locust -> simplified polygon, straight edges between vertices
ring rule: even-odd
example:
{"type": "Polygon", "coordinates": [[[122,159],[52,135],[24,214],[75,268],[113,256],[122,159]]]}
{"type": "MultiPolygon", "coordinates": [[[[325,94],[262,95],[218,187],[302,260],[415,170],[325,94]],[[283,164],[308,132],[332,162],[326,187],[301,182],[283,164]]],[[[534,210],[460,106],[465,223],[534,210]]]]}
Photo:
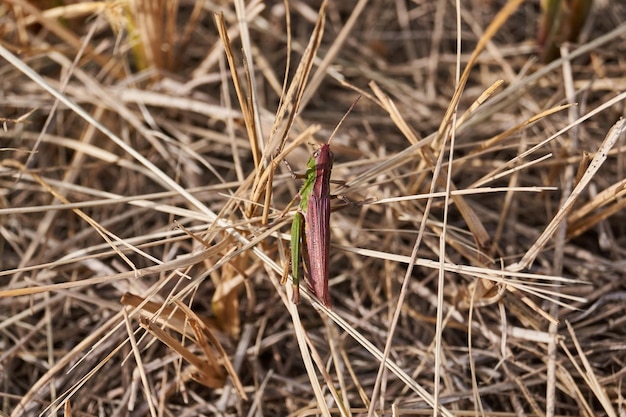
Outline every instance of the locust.
{"type": "MultiPolygon", "coordinates": [[[[300,268],[302,264],[306,276],[309,289],[326,307],[331,308],[331,302],[328,285],[329,277],[330,231],[331,196],[330,191],[331,173],[334,156],[330,149],[330,143],[338,129],[359,100],[360,95],[353,103],[337,125],[326,143],[321,145],[308,160],[306,172],[303,176],[304,182],[300,192],[300,204],[294,216],[291,231],[291,259],[293,283],[293,300],[295,304],[299,303],[300,268]],[[305,262],[300,263],[301,259],[305,262]]],[[[286,164],[294,177],[298,177],[286,164]]]]}
{"type": "Polygon", "coordinates": [[[331,303],[328,285],[329,274],[330,220],[330,203],[331,199],[330,190],[330,180],[333,158],[329,143],[321,146],[308,161],[304,184],[300,192],[301,201],[298,209],[295,214],[291,230],[291,258],[293,282],[293,302],[297,304],[299,300],[300,266],[301,256],[304,261],[304,270],[307,277],[310,290],[327,307],[331,308],[331,303]]]}

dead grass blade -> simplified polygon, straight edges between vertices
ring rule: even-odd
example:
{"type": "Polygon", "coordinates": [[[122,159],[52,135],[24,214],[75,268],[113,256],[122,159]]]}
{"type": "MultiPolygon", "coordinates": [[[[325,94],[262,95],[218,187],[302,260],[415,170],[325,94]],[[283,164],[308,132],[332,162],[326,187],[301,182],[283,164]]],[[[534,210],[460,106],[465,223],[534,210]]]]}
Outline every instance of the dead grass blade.
{"type": "MultiPolygon", "coordinates": [[[[311,384],[320,412],[326,417],[330,417],[331,415],[323,394],[322,388],[319,382],[311,354],[308,347],[308,343],[306,333],[304,327],[301,323],[297,305],[287,302],[288,308],[291,315],[292,322],[294,323],[294,329],[298,344],[309,380],[311,384]]],[[[291,300],[293,296],[292,291],[293,291],[292,287],[288,285],[287,287],[288,299],[291,300]]]]}
{"type": "MultiPolygon", "coordinates": [[[[83,47],[83,41],[61,23],[56,20],[56,16],[44,14],[35,6],[30,2],[23,0],[7,0],[7,3],[14,7],[18,7],[39,24],[49,30],[61,39],[75,51],[80,51],[83,47]]],[[[91,45],[87,45],[85,49],[85,58],[94,60],[101,67],[110,67],[110,62],[113,57],[105,56],[100,53],[97,53],[91,45]]],[[[93,8],[88,12],[96,12],[103,11],[102,5],[95,4],[87,7],[93,8]]],[[[121,76],[121,71],[115,70],[113,73],[114,76],[121,76]]],[[[121,69],[120,65],[114,66],[121,69]]],[[[67,9],[61,8],[61,12],[67,9]]]]}
{"type": "Polygon", "coordinates": [[[444,405],[435,403],[433,396],[420,385],[415,382],[411,376],[407,374],[404,370],[393,361],[384,357],[383,352],[378,349],[375,345],[368,340],[357,330],[341,317],[321,304],[315,301],[316,308],[320,309],[341,328],[353,338],[376,359],[383,362],[383,365],[394,374],[433,409],[447,417],[453,417],[453,413],[448,410],[444,405]]]}
{"type": "Polygon", "coordinates": [[[250,67],[244,66],[246,70],[244,74],[246,82],[246,87],[245,92],[238,73],[238,68],[232,48],[223,14],[214,14],[216,23],[224,48],[225,53],[228,61],[234,86],[242,112],[244,121],[248,135],[248,139],[251,146],[251,151],[256,167],[260,167],[260,161],[261,153],[259,148],[259,144],[261,139],[258,134],[258,111],[254,108],[252,98],[247,95],[246,91],[253,95],[254,93],[251,83],[250,67]]]}
{"type": "MultiPolygon", "coordinates": [[[[175,271],[179,274],[178,270],[197,264],[209,256],[213,256],[220,253],[229,241],[224,241],[207,250],[182,257],[172,261],[153,266],[126,272],[110,275],[100,276],[77,281],[70,281],[54,284],[33,286],[29,286],[24,288],[13,288],[0,291],[0,298],[15,297],[76,288],[93,285],[125,279],[131,279],[139,277],[144,277],[169,271],[175,271]]],[[[16,274],[22,272],[32,270],[32,268],[23,268],[18,270],[8,271],[16,274]]],[[[58,265],[52,263],[46,267],[53,267],[58,265]]]]}
{"type": "MultiPolygon", "coordinates": [[[[294,122],[299,112],[304,94],[306,90],[309,76],[323,35],[326,16],[327,1],[325,0],[321,5],[317,15],[317,20],[307,46],[288,89],[281,97],[279,106],[276,113],[265,152],[266,158],[276,150],[276,154],[281,155],[294,122]]],[[[253,189],[251,200],[257,202],[261,200],[261,194],[265,192],[265,200],[263,218],[263,223],[266,224],[271,196],[271,186],[275,169],[282,160],[275,156],[265,170],[257,170],[257,175],[253,189]],[[267,178],[264,183],[263,178],[267,178]]],[[[288,67],[285,72],[288,73],[288,67]]]]}
{"type": "Polygon", "coordinates": [[[491,22],[479,40],[471,55],[459,80],[446,112],[441,122],[438,133],[431,146],[434,152],[441,149],[446,133],[450,127],[459,102],[468,80],[471,72],[480,54],[491,39],[523,2],[523,0],[512,0],[507,2],[491,22]]]}
{"type": "Polygon", "coordinates": [[[247,396],[233,366],[219,340],[214,334],[217,329],[216,325],[212,320],[198,316],[180,301],[176,301],[176,308],[144,299],[131,294],[125,294],[121,299],[122,304],[138,309],[142,316],[140,325],[158,339],[176,352],[196,369],[188,375],[193,379],[210,388],[220,388],[224,386],[226,374],[224,370],[228,373],[238,393],[242,399],[247,399],[247,396]],[[199,357],[186,346],[169,334],[162,330],[160,326],[165,326],[178,333],[185,339],[191,341],[201,348],[205,357],[199,357]]]}
{"type": "Polygon", "coordinates": [[[544,230],[541,235],[518,263],[510,265],[507,269],[513,271],[517,271],[525,269],[529,267],[540,252],[545,246],[571,210],[585,188],[606,160],[609,153],[617,141],[626,129],[626,119],[620,119],[609,131],[599,148],[596,152],[592,161],[582,178],[575,187],[571,194],[560,208],[552,220],[544,230]]]}
{"type": "Polygon", "coordinates": [[[596,195],[588,202],[581,207],[573,211],[567,218],[568,229],[567,234],[568,239],[575,238],[596,225],[623,210],[626,206],[626,179],[612,185],[596,195]]]}
{"type": "MultiPolygon", "coordinates": [[[[92,227],[110,246],[118,255],[122,259],[127,263],[127,265],[137,273],[135,265],[122,251],[118,249],[118,245],[133,249],[133,247],[129,245],[122,239],[109,231],[96,221],[81,210],[75,208],[71,210],[75,213],[92,227]]],[[[54,197],[64,204],[70,204],[70,201],[64,196],[48,184],[43,178],[36,174],[31,172],[32,177],[45,189],[54,197]]],[[[27,168],[17,161],[7,160],[2,161],[2,165],[13,167],[21,171],[25,171],[27,168]]]]}
{"type": "MultiPolygon", "coordinates": [[[[477,244],[478,250],[482,251],[488,248],[490,241],[490,237],[479,218],[463,198],[457,194],[452,194],[452,198],[474,236],[477,244]]],[[[371,83],[369,84],[385,109],[390,112],[391,118],[405,135],[405,136],[414,146],[418,146],[418,140],[408,125],[403,119],[389,98],[385,96],[375,84],[371,83]]],[[[434,153],[430,150],[431,148],[425,146],[419,148],[415,151],[419,154],[426,165],[432,168],[436,163],[436,158],[434,153]]],[[[444,174],[439,174],[437,180],[438,185],[445,187],[446,181],[444,174]]],[[[458,189],[451,183],[451,191],[455,191],[458,189]]]]}
{"type": "MultiPolygon", "coordinates": [[[[589,362],[588,358],[580,344],[574,330],[569,322],[566,322],[567,328],[579,358],[582,363],[582,369],[579,364],[579,363],[566,346],[562,339],[560,342],[561,347],[566,353],[571,362],[578,372],[581,377],[583,377],[588,387],[592,389],[597,399],[602,405],[605,412],[611,417],[617,417],[617,413],[608,399],[605,391],[601,386],[595,373],[593,368],[589,362]]],[[[592,411],[587,407],[589,415],[593,415],[592,411]]]]}
{"type": "Polygon", "coordinates": [[[505,139],[509,138],[519,133],[523,130],[540,120],[558,112],[573,107],[569,103],[564,105],[559,105],[535,115],[526,120],[503,132],[492,138],[486,140],[469,153],[470,155],[479,153],[487,149],[495,147],[497,145],[505,139]]]}
{"type": "MultiPolygon", "coordinates": [[[[140,350],[135,339],[134,333],[127,315],[124,314],[126,329],[129,336],[128,340],[129,340],[136,363],[138,372],[143,386],[144,394],[147,398],[148,406],[152,417],[157,417],[156,406],[154,403],[154,399],[149,397],[150,389],[149,384],[142,358],[140,350]]],[[[173,343],[175,342],[167,333],[163,332],[158,328],[156,328],[156,332],[162,332],[161,337],[162,336],[173,343]]],[[[150,329],[146,329],[152,333],[150,329]]],[[[168,343],[164,341],[164,343],[168,343]]]]}

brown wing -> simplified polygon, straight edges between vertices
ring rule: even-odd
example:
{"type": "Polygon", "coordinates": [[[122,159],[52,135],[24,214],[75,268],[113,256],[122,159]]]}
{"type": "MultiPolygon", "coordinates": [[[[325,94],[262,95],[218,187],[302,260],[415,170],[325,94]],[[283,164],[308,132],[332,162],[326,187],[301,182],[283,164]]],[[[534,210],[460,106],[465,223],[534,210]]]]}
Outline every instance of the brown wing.
{"type": "Polygon", "coordinates": [[[309,256],[309,285],[312,291],[327,307],[331,306],[330,298],[328,289],[330,230],[329,226],[330,212],[330,196],[318,196],[313,194],[309,196],[309,201],[305,223],[307,248],[309,256]]]}

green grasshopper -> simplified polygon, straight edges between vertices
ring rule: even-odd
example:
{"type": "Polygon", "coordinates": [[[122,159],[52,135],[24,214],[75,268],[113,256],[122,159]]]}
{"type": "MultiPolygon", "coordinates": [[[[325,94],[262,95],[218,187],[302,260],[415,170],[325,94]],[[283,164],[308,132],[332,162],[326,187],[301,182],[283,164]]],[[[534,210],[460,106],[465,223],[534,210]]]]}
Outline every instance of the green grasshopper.
{"type": "Polygon", "coordinates": [[[328,286],[329,271],[328,267],[329,261],[330,231],[329,223],[330,219],[330,178],[333,161],[333,156],[328,143],[321,146],[308,161],[304,184],[300,192],[301,201],[293,221],[291,231],[291,256],[293,283],[293,303],[299,303],[300,263],[301,254],[304,261],[304,269],[307,276],[310,290],[326,306],[330,308],[331,304],[328,286]],[[304,234],[305,239],[301,239],[304,234]]]}

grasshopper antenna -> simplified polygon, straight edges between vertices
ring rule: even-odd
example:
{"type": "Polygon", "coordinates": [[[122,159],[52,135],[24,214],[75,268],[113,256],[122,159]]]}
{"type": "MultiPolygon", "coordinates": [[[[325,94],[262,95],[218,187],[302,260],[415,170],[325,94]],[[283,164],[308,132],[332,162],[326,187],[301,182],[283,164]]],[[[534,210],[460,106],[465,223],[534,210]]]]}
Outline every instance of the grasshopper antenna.
{"type": "Polygon", "coordinates": [[[331,141],[346,118],[348,116],[359,101],[361,99],[361,95],[359,95],[351,105],[347,111],[340,120],[331,134],[327,142],[328,146],[329,145],[331,141]]]}

